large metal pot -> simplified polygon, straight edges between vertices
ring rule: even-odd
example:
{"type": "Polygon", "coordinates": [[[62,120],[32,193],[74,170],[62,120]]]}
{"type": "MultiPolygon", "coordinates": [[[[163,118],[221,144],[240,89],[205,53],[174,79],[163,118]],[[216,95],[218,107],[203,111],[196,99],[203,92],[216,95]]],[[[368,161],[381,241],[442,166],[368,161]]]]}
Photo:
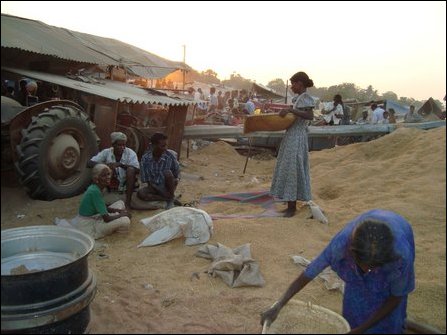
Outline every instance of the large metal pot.
{"type": "Polygon", "coordinates": [[[87,328],[90,318],[89,305],[96,292],[96,281],[94,275],[89,271],[87,259],[94,246],[94,240],[86,234],[78,230],[54,226],[32,226],[3,230],[1,234],[1,331],[15,333],[83,333],[87,328]]]}

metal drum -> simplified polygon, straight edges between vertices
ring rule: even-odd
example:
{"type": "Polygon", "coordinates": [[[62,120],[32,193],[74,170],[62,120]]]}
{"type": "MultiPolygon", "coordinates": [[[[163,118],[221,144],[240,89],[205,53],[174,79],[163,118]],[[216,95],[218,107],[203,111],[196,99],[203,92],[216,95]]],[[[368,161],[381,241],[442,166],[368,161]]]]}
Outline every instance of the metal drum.
{"type": "Polygon", "coordinates": [[[89,271],[87,258],[94,246],[94,240],[83,232],[73,229],[55,226],[32,226],[3,230],[1,234],[1,333],[35,333],[39,334],[74,333],[85,333],[90,320],[90,313],[89,304],[93,299],[96,292],[96,283],[95,276],[89,271]]]}

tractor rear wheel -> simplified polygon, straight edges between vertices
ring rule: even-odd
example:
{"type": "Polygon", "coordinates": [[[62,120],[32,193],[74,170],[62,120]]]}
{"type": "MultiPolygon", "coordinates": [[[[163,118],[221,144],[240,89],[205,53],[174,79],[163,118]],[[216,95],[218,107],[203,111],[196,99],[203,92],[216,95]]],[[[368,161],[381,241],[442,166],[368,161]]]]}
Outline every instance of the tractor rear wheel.
{"type": "Polygon", "coordinates": [[[88,160],[98,152],[98,137],[94,131],[95,126],[81,110],[73,106],[53,106],[33,118],[28,128],[22,131],[22,140],[17,147],[18,159],[16,165],[20,178],[21,183],[26,187],[30,196],[35,199],[46,200],[71,197],[82,193],[90,182],[90,171],[87,167],[88,160]]]}

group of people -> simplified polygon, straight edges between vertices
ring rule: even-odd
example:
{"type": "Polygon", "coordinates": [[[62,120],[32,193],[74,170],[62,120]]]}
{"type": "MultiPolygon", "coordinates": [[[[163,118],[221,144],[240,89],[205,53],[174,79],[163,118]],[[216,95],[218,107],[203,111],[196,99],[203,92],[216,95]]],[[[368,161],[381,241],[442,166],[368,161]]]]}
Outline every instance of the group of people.
{"type": "MultiPolygon", "coordinates": [[[[408,294],[415,289],[414,263],[415,255],[414,237],[410,224],[400,215],[391,211],[376,209],[364,213],[352,220],[334,237],[320,255],[313,260],[304,272],[297,277],[282,296],[272,307],[261,313],[261,324],[273,322],[284,305],[322,271],[330,266],[346,283],[343,301],[343,315],[350,324],[351,333],[402,333],[404,329],[408,294]]],[[[89,163],[92,168],[92,183],[83,196],[79,211],[79,227],[97,239],[115,231],[124,232],[129,230],[131,216],[129,209],[137,173],[146,186],[140,187],[136,194],[142,201],[165,200],[169,209],[174,203],[174,193],[179,181],[179,165],[175,153],[167,148],[167,136],[158,132],[151,137],[151,145],[139,163],[135,152],[126,147],[126,135],[116,132],[111,135],[112,147],[99,152],[89,163]],[[126,201],[107,207],[101,193],[116,176],[121,191],[126,192],[126,201]]],[[[291,108],[282,110],[279,115],[284,117],[291,112],[295,117],[294,123],[287,129],[278,154],[270,191],[273,196],[287,203],[283,216],[290,218],[296,214],[298,201],[309,202],[312,198],[309,165],[307,131],[308,121],[314,118],[315,101],[306,90],[314,84],[305,72],[298,72],[290,78],[292,91],[296,94],[291,108]]],[[[335,105],[334,114],[339,109],[335,105]]]]}
{"type": "Polygon", "coordinates": [[[356,124],[392,124],[396,123],[396,119],[395,110],[391,108],[387,110],[383,109],[382,106],[378,106],[377,103],[372,103],[370,107],[372,112],[366,109],[362,111],[362,115],[357,119],[356,124]]]}
{"type": "MultiPolygon", "coordinates": [[[[362,115],[357,119],[356,124],[396,124],[396,116],[395,111],[392,107],[385,111],[381,106],[379,106],[375,103],[371,103],[371,112],[366,109],[362,111],[362,115]]],[[[424,121],[423,116],[415,112],[415,106],[411,104],[408,111],[404,117],[404,123],[415,123],[424,121]]]]}
{"type": "MultiPolygon", "coordinates": [[[[343,102],[340,94],[337,94],[327,108],[323,108],[322,115],[324,125],[348,125],[351,123],[350,116],[351,118],[350,107],[343,102]]],[[[361,116],[353,123],[357,124],[396,124],[396,114],[394,108],[384,109],[384,107],[373,102],[370,106],[370,109],[364,109],[361,116]]],[[[408,112],[404,115],[404,123],[412,123],[424,121],[423,117],[415,112],[415,106],[411,105],[408,112]]]]}
{"type": "Polygon", "coordinates": [[[253,114],[256,108],[253,97],[245,90],[236,91],[236,90],[223,92],[221,91],[216,92],[216,88],[211,86],[209,94],[206,97],[201,88],[195,89],[191,87],[188,90],[190,95],[192,96],[197,103],[196,108],[197,112],[200,116],[211,117],[215,116],[222,119],[223,123],[227,125],[239,123],[245,115],[249,115],[253,114]]]}
{"type": "MultiPolygon", "coordinates": [[[[352,333],[383,333],[390,334],[404,332],[408,294],[415,289],[415,277],[414,268],[415,250],[413,232],[410,224],[400,215],[391,211],[375,209],[362,214],[347,224],[330,242],[320,255],[313,260],[302,274],[297,277],[278,301],[271,307],[261,314],[261,324],[270,324],[276,319],[283,306],[321,272],[327,267],[331,267],[345,282],[345,290],[343,300],[343,315],[350,325],[352,333]]],[[[309,169],[307,130],[308,121],[313,119],[314,100],[306,90],[314,84],[305,72],[298,72],[290,78],[293,91],[296,95],[293,100],[293,107],[282,111],[278,114],[283,117],[289,113],[295,114],[296,120],[287,130],[279,149],[270,191],[272,195],[287,202],[284,217],[295,216],[297,200],[307,202],[312,199],[309,169]]],[[[332,121],[334,115],[341,114],[341,97],[335,96],[334,107],[330,112],[332,121]]]]}
{"type": "Polygon", "coordinates": [[[18,88],[16,89],[17,82],[15,83],[12,81],[2,81],[2,96],[6,96],[15,100],[23,106],[31,106],[38,102],[38,98],[36,95],[38,86],[35,80],[24,78],[18,81],[18,88]],[[13,85],[10,84],[13,83],[13,85]]]}
{"type": "Polygon", "coordinates": [[[175,197],[175,191],[177,187],[180,175],[180,167],[177,159],[176,152],[167,148],[167,136],[161,133],[155,133],[151,138],[151,145],[143,155],[140,164],[136,153],[130,148],[126,147],[127,137],[123,132],[112,132],[111,137],[112,147],[104,149],[90,159],[87,166],[92,168],[92,183],[82,197],[77,217],[72,221],[73,225],[96,239],[103,237],[117,231],[128,231],[131,216],[129,210],[139,208],[132,205],[132,197],[136,196],[143,201],[165,201],[167,210],[177,205],[181,205],[175,197]],[[107,206],[102,193],[106,188],[116,190],[120,193],[125,193],[125,201],[119,200],[111,205],[107,206]],[[137,177],[139,173],[141,182],[146,186],[139,187],[137,177]]]}

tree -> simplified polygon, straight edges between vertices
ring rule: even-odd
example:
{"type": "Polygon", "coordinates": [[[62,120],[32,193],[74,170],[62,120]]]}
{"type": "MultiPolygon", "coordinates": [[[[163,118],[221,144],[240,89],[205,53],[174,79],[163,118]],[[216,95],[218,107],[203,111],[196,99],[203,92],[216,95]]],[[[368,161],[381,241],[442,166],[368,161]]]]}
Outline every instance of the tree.
{"type": "Polygon", "coordinates": [[[207,71],[202,71],[201,74],[200,81],[201,81],[208,84],[220,84],[220,80],[217,77],[217,73],[214,71],[210,69],[205,70],[207,71]]]}
{"type": "Polygon", "coordinates": [[[217,73],[211,69],[207,69],[206,71],[202,71],[202,75],[216,78],[217,80],[217,73]]]}
{"type": "Polygon", "coordinates": [[[383,99],[390,100],[398,101],[398,97],[397,94],[391,91],[388,91],[382,94],[383,99]]]}
{"type": "Polygon", "coordinates": [[[415,99],[406,97],[400,97],[398,101],[400,103],[404,105],[415,105],[416,101],[415,99]]]}
{"type": "Polygon", "coordinates": [[[229,86],[233,87],[240,90],[243,89],[250,91],[252,87],[252,81],[248,79],[243,78],[239,73],[233,72],[234,73],[230,75],[230,79],[222,81],[223,84],[229,86]]]}
{"type": "Polygon", "coordinates": [[[266,85],[266,86],[270,88],[280,94],[285,95],[286,91],[286,86],[283,80],[279,78],[272,80],[266,85]]]}
{"type": "Polygon", "coordinates": [[[360,89],[353,83],[345,83],[337,85],[331,86],[328,88],[322,87],[324,88],[317,88],[313,87],[308,90],[311,95],[319,97],[323,101],[331,101],[336,94],[340,94],[343,100],[352,99],[358,99],[360,89]]]}

